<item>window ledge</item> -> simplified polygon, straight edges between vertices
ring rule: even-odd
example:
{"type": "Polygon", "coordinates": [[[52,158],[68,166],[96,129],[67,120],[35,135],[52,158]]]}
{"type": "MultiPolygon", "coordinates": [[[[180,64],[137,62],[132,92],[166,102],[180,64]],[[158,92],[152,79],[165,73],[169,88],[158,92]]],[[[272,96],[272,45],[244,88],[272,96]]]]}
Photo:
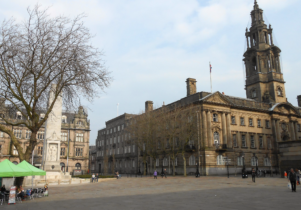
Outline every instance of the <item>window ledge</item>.
{"type": "Polygon", "coordinates": [[[249,127],[254,127],[254,125],[249,125],[249,127]]]}
{"type": "Polygon", "coordinates": [[[247,125],[242,125],[242,124],[239,126],[245,126],[247,125]]]}
{"type": "Polygon", "coordinates": [[[258,149],[255,147],[250,147],[250,149],[258,149]]]}
{"type": "Polygon", "coordinates": [[[261,126],[256,126],[259,128],[264,128],[261,126]]]}
{"type": "Polygon", "coordinates": [[[235,123],[231,123],[231,125],[238,125],[235,123]]]}
{"type": "Polygon", "coordinates": [[[272,129],[270,127],[266,127],[266,129],[272,129]]]}
{"type": "Polygon", "coordinates": [[[248,149],[248,147],[242,147],[240,148],[247,149],[248,149]]]}

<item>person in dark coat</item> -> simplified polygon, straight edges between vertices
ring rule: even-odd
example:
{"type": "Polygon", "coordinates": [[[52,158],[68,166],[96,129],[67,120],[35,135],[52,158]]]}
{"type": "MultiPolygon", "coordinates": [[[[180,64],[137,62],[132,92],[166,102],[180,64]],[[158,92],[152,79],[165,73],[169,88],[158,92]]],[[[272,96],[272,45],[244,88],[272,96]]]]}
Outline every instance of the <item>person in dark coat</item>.
{"type": "Polygon", "coordinates": [[[292,192],[296,192],[296,174],[293,168],[291,168],[291,170],[289,174],[289,179],[291,183],[291,186],[292,192]]]}
{"type": "Polygon", "coordinates": [[[252,168],[252,181],[255,182],[255,180],[256,172],[254,168],[252,168]]]}
{"type": "Polygon", "coordinates": [[[164,170],[164,175],[166,179],[167,177],[167,172],[165,168],[164,170]]]}

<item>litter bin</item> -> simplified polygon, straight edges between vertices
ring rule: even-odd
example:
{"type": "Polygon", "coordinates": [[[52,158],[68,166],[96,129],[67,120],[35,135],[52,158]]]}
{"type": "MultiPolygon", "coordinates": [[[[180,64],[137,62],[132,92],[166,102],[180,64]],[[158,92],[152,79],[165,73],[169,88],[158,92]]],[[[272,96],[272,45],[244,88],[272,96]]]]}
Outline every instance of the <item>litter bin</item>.
{"type": "Polygon", "coordinates": [[[248,178],[248,177],[247,173],[242,173],[242,178],[248,178]]]}

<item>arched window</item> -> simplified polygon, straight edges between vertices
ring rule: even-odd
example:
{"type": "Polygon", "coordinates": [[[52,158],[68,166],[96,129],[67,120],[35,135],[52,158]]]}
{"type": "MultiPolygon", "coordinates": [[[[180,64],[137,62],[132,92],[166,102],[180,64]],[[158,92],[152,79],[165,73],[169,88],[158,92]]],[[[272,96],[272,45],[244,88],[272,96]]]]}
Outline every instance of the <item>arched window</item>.
{"type": "Polygon", "coordinates": [[[168,159],[165,157],[163,160],[163,166],[168,166],[168,159]]]}
{"type": "Polygon", "coordinates": [[[258,167],[258,161],[256,157],[254,155],[251,159],[251,166],[256,166],[257,165],[258,167]]]}
{"type": "Polygon", "coordinates": [[[256,98],[257,96],[256,89],[253,89],[251,93],[252,98],[256,98]]]}
{"type": "Polygon", "coordinates": [[[40,120],[43,120],[45,118],[45,114],[41,113],[40,116],[40,120]]]}
{"type": "Polygon", "coordinates": [[[218,122],[218,115],[217,114],[213,114],[213,120],[214,122],[218,122]]]}
{"type": "Polygon", "coordinates": [[[218,132],[214,132],[214,144],[219,144],[219,133],[218,132]]]}
{"type": "Polygon", "coordinates": [[[65,169],[65,165],[62,161],[60,164],[61,168],[61,172],[62,170],[64,173],[65,169]]]}
{"type": "Polygon", "coordinates": [[[270,160],[267,156],[265,159],[264,157],[264,166],[271,166],[270,160]]]}
{"type": "Polygon", "coordinates": [[[218,155],[217,158],[217,165],[224,165],[225,164],[224,159],[222,155],[218,155]]]}
{"type": "MultiPolygon", "coordinates": [[[[83,125],[83,122],[82,121],[78,121],[77,124],[78,125],[83,125]]],[[[111,130],[112,130],[112,129],[111,128],[111,130]]],[[[111,133],[112,133],[112,132],[111,131],[111,133]]]]}
{"type": "Polygon", "coordinates": [[[76,169],[80,170],[81,168],[81,164],[80,163],[76,163],[75,166],[76,169]]]}
{"type": "Polygon", "coordinates": [[[243,164],[243,157],[237,157],[237,164],[238,166],[242,166],[243,164]]]}
{"type": "Polygon", "coordinates": [[[197,164],[195,163],[195,159],[194,155],[191,155],[189,158],[189,165],[192,165],[190,166],[197,164]]]}
{"type": "Polygon", "coordinates": [[[67,116],[63,115],[62,118],[62,123],[67,123],[67,116]]]}
{"type": "Polygon", "coordinates": [[[277,94],[278,96],[282,96],[282,92],[281,88],[277,88],[277,94]]]}
{"type": "Polygon", "coordinates": [[[16,119],[21,120],[22,119],[22,115],[20,111],[19,110],[16,114],[16,119]]]}

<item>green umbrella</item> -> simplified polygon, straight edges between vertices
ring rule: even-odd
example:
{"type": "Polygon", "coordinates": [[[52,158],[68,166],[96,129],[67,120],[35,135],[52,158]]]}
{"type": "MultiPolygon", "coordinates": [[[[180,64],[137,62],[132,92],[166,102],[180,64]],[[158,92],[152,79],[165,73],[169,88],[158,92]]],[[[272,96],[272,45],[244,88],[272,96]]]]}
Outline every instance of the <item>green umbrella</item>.
{"type": "Polygon", "coordinates": [[[46,174],[46,172],[33,166],[26,161],[25,160],[23,161],[17,165],[19,167],[31,172],[30,176],[34,175],[38,175],[45,176],[46,174]]]}
{"type": "Polygon", "coordinates": [[[16,177],[31,176],[31,171],[24,169],[12,163],[7,159],[6,159],[0,163],[0,177],[16,177]]]}

